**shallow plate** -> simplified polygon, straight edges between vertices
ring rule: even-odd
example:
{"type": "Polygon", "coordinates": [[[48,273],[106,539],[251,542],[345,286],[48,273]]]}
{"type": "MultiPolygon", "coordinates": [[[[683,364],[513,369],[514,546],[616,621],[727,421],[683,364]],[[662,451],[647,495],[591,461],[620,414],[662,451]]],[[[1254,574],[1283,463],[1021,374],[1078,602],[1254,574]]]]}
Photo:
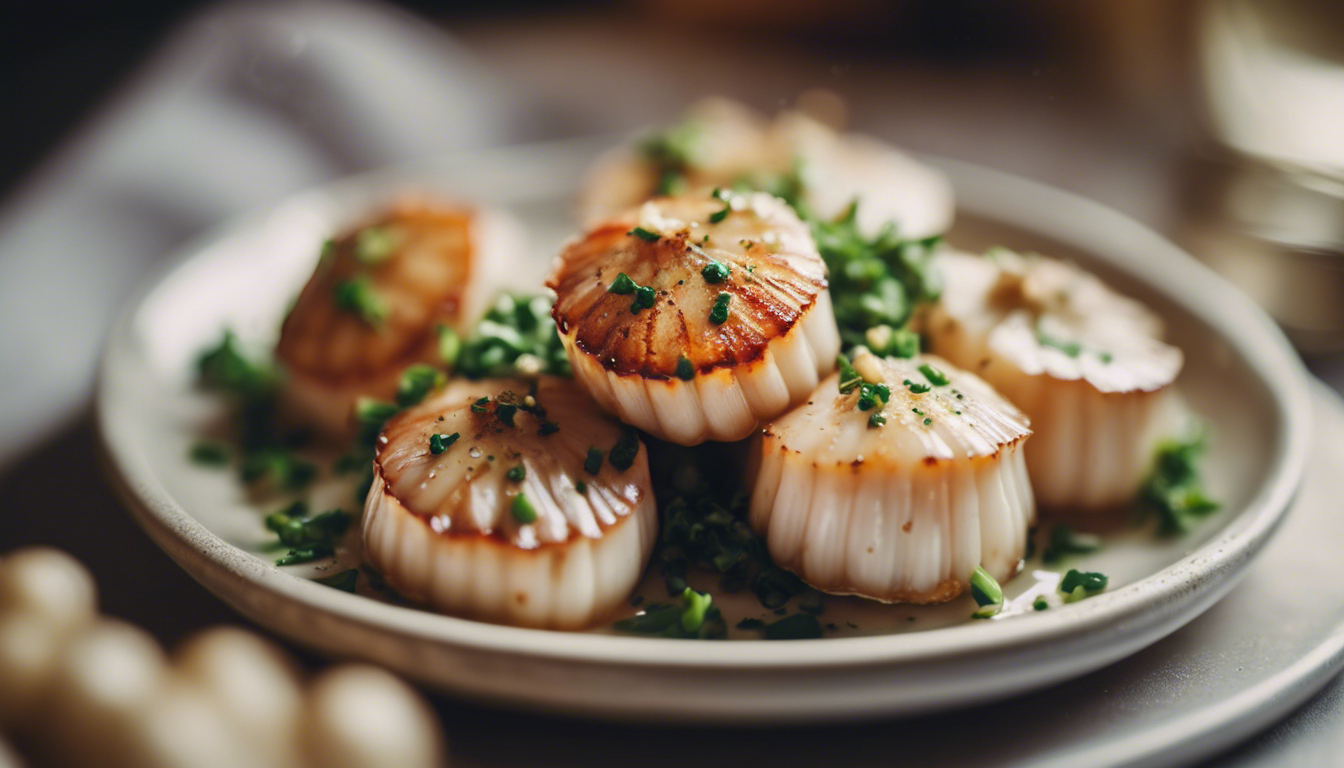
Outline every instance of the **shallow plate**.
{"type": "MultiPolygon", "coordinates": [[[[1152,305],[1168,320],[1171,338],[1188,353],[1180,388],[1213,429],[1206,478],[1225,509],[1184,539],[1160,542],[1138,532],[1109,538],[1103,551],[1068,564],[1110,574],[1111,591],[1058,609],[971,623],[969,603],[928,609],[835,603],[825,621],[852,607],[866,616],[855,631],[812,641],[702,643],[602,634],[569,634],[496,626],[438,615],[324,587],[302,578],[312,567],[283,571],[271,565],[259,509],[228,474],[196,468],[185,459],[189,446],[218,414],[218,403],[191,390],[192,360],[227,324],[260,347],[269,342],[288,301],[308,275],[322,238],[401,191],[425,191],[503,205],[524,221],[534,239],[535,284],[562,238],[570,235],[568,196],[597,143],[537,145],[398,167],[321,188],[222,227],[188,248],[128,308],[110,332],[98,393],[98,418],[106,455],[138,521],[165,551],[210,589],[263,626],[332,654],[367,658],[453,691],[516,703],[622,718],[811,719],[924,711],[996,698],[1094,670],[1152,643],[1197,616],[1232,586],[1278,524],[1299,482],[1309,446],[1307,388],[1300,364],[1276,328],[1254,305],[1169,243],[1139,225],[1096,204],[1005,174],[949,161],[936,161],[951,176],[960,199],[953,244],[974,249],[997,243],[1075,258],[1152,305]]],[[[1019,608],[1057,576],[1031,570],[1008,585],[1008,598],[1019,608]]],[[[358,562],[352,546],[337,568],[358,562]]]]}

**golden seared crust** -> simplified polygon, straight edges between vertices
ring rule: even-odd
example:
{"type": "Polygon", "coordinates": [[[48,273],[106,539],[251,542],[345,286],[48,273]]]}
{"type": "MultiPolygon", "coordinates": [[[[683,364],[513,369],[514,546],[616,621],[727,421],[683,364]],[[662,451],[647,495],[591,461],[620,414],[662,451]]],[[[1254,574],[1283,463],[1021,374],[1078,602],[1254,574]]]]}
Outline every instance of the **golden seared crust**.
{"type": "Polygon", "coordinates": [[[545,376],[535,383],[521,380],[457,381],[388,421],[376,445],[374,467],[383,494],[399,508],[421,518],[440,536],[463,540],[480,537],[526,550],[566,542],[576,535],[595,539],[604,537],[651,495],[645,450],[640,444],[631,468],[619,470],[607,459],[594,474],[584,467],[590,447],[608,454],[627,431],[611,419],[571,380],[545,376]],[[536,521],[522,524],[511,512],[513,500],[524,493],[536,511],[536,521]],[[434,454],[430,441],[435,434],[451,438],[443,450],[434,454]],[[517,406],[505,419],[500,408],[517,406]],[[520,467],[523,475],[512,479],[508,473],[520,467]]]}
{"type": "Polygon", "coordinates": [[[435,359],[438,324],[459,328],[466,319],[462,317],[463,293],[474,265],[476,244],[473,235],[475,213],[467,209],[404,203],[383,215],[334,239],[284,322],[276,352],[280,360],[294,373],[331,385],[355,384],[401,370],[411,364],[435,359]],[[335,296],[341,283],[363,278],[387,310],[385,318],[375,324],[338,305],[335,296]],[[385,258],[370,264],[359,259],[361,237],[372,229],[386,235],[391,246],[385,258]]]}
{"type": "Polygon", "coordinates": [[[547,284],[559,295],[552,314],[562,334],[573,337],[575,346],[615,374],[665,380],[677,374],[678,362],[685,356],[697,372],[740,365],[762,358],[769,343],[786,335],[826,289],[825,268],[807,229],[781,200],[762,194],[733,197],[733,210],[718,222],[710,221],[729,204],[704,193],[674,198],[661,198],[595,228],[564,250],[547,284]],[[635,295],[609,292],[609,288],[622,272],[637,284],[655,289],[653,306],[631,312],[635,295]],[[708,282],[701,271],[715,261],[730,268],[721,282],[708,282]],[[720,293],[729,294],[726,321],[714,323],[710,317],[720,293]],[[658,238],[652,241],[631,232],[640,226],[658,238]]]}

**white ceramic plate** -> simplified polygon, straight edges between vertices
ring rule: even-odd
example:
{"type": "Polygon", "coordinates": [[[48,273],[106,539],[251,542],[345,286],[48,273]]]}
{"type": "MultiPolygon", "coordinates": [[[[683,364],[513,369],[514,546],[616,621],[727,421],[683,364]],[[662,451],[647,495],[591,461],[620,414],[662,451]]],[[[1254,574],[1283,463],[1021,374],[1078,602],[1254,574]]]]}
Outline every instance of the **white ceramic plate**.
{"type": "MultiPolygon", "coordinates": [[[[162,548],[197,579],[259,624],[331,654],[370,659],[439,687],[505,702],[620,718],[798,720],[926,711],[996,698],[1082,674],[1130,654],[1187,623],[1227,592],[1274,531],[1298,485],[1310,444],[1307,389],[1301,365],[1276,328],[1253,304],[1169,243],[1139,225],[1094,203],[1019,178],[950,161],[934,161],[951,176],[959,197],[959,220],[949,240],[972,250],[997,243],[1075,258],[1161,312],[1188,359],[1179,387],[1213,429],[1205,476],[1225,508],[1185,538],[1163,542],[1137,532],[1109,537],[1102,551],[1067,564],[1109,574],[1110,592],[1057,609],[971,623],[969,602],[929,609],[859,605],[853,600],[830,603],[824,623],[858,611],[860,629],[810,641],[691,642],[595,633],[558,633],[482,624],[330,589],[307,580],[314,568],[277,569],[261,522],[262,512],[227,473],[197,468],[186,460],[188,448],[219,413],[219,404],[191,389],[192,361],[228,325],[260,348],[271,340],[282,311],[312,269],[318,244],[332,231],[404,190],[425,191],[505,206],[523,221],[534,239],[535,284],[561,240],[570,235],[569,196],[587,159],[607,141],[539,145],[417,163],[339,182],[222,226],[183,251],[129,306],[110,332],[98,393],[98,418],[108,462],[137,519],[162,548]]],[[[1030,571],[1007,586],[1008,599],[1021,606],[1056,577],[1030,571]]],[[[358,563],[352,546],[335,569],[358,563]]]]}

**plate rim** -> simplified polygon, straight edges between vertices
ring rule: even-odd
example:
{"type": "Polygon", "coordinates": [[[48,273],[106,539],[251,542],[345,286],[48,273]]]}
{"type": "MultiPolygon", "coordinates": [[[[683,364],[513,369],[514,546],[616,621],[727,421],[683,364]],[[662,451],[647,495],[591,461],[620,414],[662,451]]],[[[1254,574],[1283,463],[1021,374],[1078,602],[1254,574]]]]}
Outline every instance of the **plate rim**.
{"type": "Polygon", "coordinates": [[[519,162],[519,158],[583,156],[612,141],[606,136],[527,144],[413,160],[322,184],[230,218],[181,246],[143,279],[111,324],[97,368],[95,419],[106,465],[151,537],[197,580],[210,567],[306,608],[414,640],[541,659],[650,668],[731,668],[736,669],[823,668],[908,664],[999,653],[1088,634],[1113,623],[1138,621],[1129,632],[1138,635],[1168,621],[1156,607],[1181,605],[1208,588],[1226,591],[1273,534],[1300,483],[1310,448],[1310,400],[1305,369],[1278,328],[1247,296],[1165,238],[1117,211],[1077,195],[1012,174],[949,158],[917,156],[952,176],[959,209],[1004,221],[1003,210],[983,211],[956,180],[985,179],[1019,194],[1006,196],[1078,212],[1073,218],[1054,215],[1048,227],[1030,210],[1015,211],[1011,224],[1094,253],[1101,228],[1118,231],[1132,246],[1135,266],[1103,261],[1211,326],[1256,373],[1274,400],[1275,423],[1281,427],[1266,480],[1223,531],[1170,566],[1116,590],[1021,621],[983,622],[905,634],[777,642],[745,639],[724,643],[691,643],[670,639],[573,633],[495,625],[385,603],[331,589],[286,572],[224,541],[177,504],[130,438],[116,431],[110,383],[127,356],[132,322],[142,304],[165,279],[209,249],[265,221],[267,217],[306,198],[379,185],[400,177],[436,177],[498,161],[519,162]],[[1187,288],[1183,296],[1167,292],[1135,268],[1159,269],[1187,288]],[[181,545],[169,548],[160,540],[167,535],[181,545]]]}

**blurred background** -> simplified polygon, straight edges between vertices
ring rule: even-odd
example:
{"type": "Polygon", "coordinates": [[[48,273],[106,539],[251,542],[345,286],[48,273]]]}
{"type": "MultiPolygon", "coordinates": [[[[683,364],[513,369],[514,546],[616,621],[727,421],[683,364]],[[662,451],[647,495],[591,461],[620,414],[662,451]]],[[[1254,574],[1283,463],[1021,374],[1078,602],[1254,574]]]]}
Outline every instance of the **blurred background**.
{"type": "Polygon", "coordinates": [[[1128,0],[1124,2],[936,0],[701,0],[328,3],[92,2],[6,3],[0,19],[0,344],[0,498],[6,499],[0,549],[48,542],[72,551],[95,570],[108,612],[132,618],[169,643],[206,623],[239,619],[168,562],[131,524],[99,477],[58,478],[71,456],[91,454],[88,396],[102,330],[144,270],[192,235],[230,215],[327,179],[417,156],[576,135],[629,132],[670,119],[697,98],[718,93],[771,112],[818,88],[843,96],[850,126],[910,149],[989,165],[1088,196],[1146,223],[1233,279],[1278,318],[1320,377],[1344,390],[1344,4],[1336,0],[1128,0]]]}

